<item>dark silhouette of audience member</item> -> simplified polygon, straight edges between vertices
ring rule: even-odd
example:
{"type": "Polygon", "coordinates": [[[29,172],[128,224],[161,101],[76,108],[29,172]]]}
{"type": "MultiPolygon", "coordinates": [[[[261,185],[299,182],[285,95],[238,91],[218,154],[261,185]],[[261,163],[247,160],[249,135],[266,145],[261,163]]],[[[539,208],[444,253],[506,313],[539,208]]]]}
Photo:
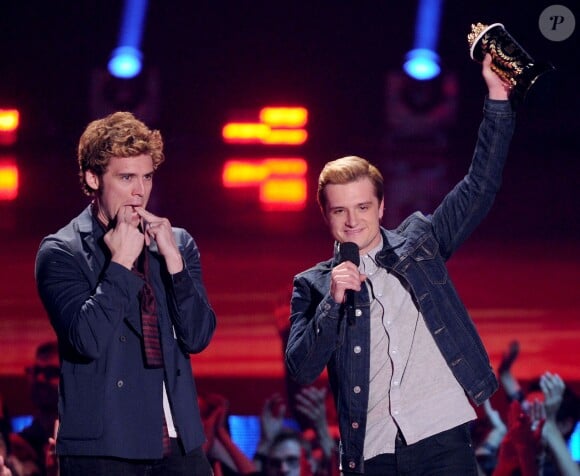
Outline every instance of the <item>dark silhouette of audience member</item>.
{"type": "Polygon", "coordinates": [[[275,436],[269,447],[267,454],[263,461],[262,474],[265,476],[312,476],[313,472],[307,457],[303,441],[299,433],[293,430],[285,428],[279,431],[275,436]]]}
{"type": "Polygon", "coordinates": [[[11,448],[10,435],[12,431],[12,428],[9,415],[4,401],[2,396],[0,393],[0,476],[20,476],[20,472],[17,472],[11,453],[11,448]]]}
{"type": "Polygon", "coordinates": [[[41,344],[37,347],[33,365],[26,369],[30,392],[30,398],[34,405],[33,421],[30,425],[22,430],[19,434],[34,450],[36,454],[36,461],[43,474],[45,473],[45,456],[49,438],[53,435],[55,423],[58,418],[58,391],[60,371],[58,348],[57,341],[50,341],[41,344]]]}
{"type": "Polygon", "coordinates": [[[325,390],[313,387],[303,389],[297,399],[296,410],[312,420],[307,431],[301,432],[286,427],[284,423],[288,407],[286,401],[277,393],[265,401],[261,417],[261,434],[254,458],[259,474],[270,475],[284,475],[303,476],[307,475],[326,476],[337,474],[338,461],[335,441],[330,434],[326,418],[325,390]]]}

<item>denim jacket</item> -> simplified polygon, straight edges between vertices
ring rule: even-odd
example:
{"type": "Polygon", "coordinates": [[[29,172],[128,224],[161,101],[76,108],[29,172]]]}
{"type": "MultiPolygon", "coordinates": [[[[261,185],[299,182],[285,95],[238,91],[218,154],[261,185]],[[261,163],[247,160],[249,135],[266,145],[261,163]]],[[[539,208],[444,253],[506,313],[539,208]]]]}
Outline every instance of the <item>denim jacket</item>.
{"type": "MultiPolygon", "coordinates": [[[[473,402],[479,405],[497,390],[497,382],[484,346],[448,274],[445,262],[483,219],[489,210],[500,187],[502,173],[515,123],[515,115],[507,101],[485,100],[484,115],[469,172],[447,195],[432,215],[425,216],[418,211],[405,219],[396,230],[382,230],[383,247],[376,257],[378,264],[397,276],[406,284],[438,347],[455,377],[473,402]]],[[[326,366],[337,409],[341,439],[341,469],[352,472],[364,472],[363,453],[369,389],[370,303],[365,285],[357,295],[356,323],[349,325],[344,317],[344,306],[334,301],[329,292],[331,271],[339,262],[336,252],[334,257],[295,276],[291,305],[291,328],[285,356],[288,372],[298,383],[307,384],[313,382],[326,366]]]]}

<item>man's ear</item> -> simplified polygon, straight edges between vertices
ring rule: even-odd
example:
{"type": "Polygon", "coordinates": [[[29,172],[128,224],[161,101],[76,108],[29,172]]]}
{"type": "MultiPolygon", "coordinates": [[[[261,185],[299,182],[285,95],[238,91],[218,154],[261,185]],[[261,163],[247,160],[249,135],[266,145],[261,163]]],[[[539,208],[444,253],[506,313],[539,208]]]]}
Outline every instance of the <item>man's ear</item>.
{"type": "Polygon", "coordinates": [[[84,176],[85,181],[89,188],[90,188],[95,192],[99,190],[100,180],[99,176],[92,171],[89,170],[85,171],[84,176]]]}

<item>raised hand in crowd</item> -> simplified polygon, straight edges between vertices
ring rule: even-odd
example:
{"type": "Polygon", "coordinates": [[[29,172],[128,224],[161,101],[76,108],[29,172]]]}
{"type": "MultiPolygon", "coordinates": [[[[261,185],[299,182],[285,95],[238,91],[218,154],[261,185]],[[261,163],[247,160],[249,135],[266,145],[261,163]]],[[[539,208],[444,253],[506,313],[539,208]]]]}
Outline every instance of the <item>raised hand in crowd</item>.
{"type": "Polygon", "coordinates": [[[524,412],[519,401],[515,400],[511,402],[508,415],[508,430],[506,435],[503,439],[499,449],[498,460],[493,476],[512,476],[515,472],[519,471],[522,476],[538,476],[538,464],[537,457],[541,452],[541,434],[544,420],[535,420],[535,416],[530,416],[530,414],[535,415],[539,413],[534,409],[540,402],[534,402],[533,407],[529,413],[524,412]]]}
{"type": "Polygon", "coordinates": [[[207,440],[203,448],[212,466],[215,476],[220,476],[225,473],[232,474],[246,474],[253,473],[256,469],[254,464],[241,450],[233,441],[227,427],[227,416],[229,407],[229,403],[223,396],[216,394],[210,394],[203,397],[198,397],[205,432],[207,440]]]}
{"type": "Polygon", "coordinates": [[[543,427],[542,434],[543,442],[550,453],[551,458],[562,476],[580,476],[580,469],[577,463],[573,460],[563,435],[566,430],[560,427],[557,418],[558,411],[561,407],[564,396],[565,388],[565,384],[562,378],[557,374],[546,372],[541,376],[539,384],[544,396],[543,410],[545,417],[545,423],[543,427]]]}

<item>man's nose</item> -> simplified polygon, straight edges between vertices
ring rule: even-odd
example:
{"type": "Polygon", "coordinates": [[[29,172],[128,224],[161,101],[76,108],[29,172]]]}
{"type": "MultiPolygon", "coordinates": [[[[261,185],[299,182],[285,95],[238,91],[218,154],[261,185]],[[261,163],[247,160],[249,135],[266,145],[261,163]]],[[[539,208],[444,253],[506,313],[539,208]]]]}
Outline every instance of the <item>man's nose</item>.
{"type": "Polygon", "coordinates": [[[145,192],[145,184],[143,180],[136,180],[134,184],[133,193],[134,195],[143,196],[145,192]]]}
{"type": "Polygon", "coordinates": [[[346,225],[350,227],[352,227],[356,226],[357,222],[358,219],[355,211],[347,211],[346,218],[346,225]]]}

